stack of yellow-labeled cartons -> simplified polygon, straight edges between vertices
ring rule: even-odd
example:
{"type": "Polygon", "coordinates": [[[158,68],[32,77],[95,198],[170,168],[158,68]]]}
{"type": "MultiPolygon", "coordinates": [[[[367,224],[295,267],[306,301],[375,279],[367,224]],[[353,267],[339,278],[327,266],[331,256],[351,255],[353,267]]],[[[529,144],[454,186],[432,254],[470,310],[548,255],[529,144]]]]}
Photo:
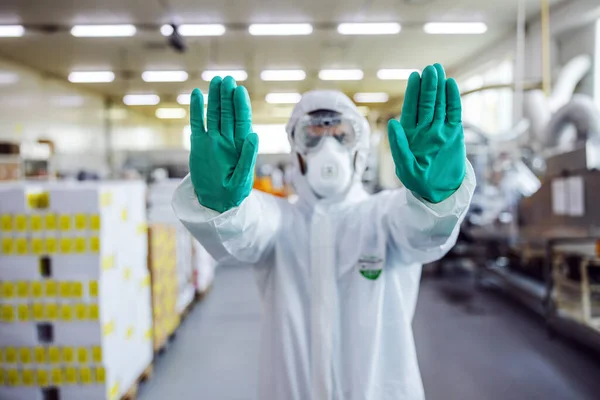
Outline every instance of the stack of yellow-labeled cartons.
{"type": "Polygon", "coordinates": [[[146,268],[147,244],[145,213],[145,184],[138,182],[105,182],[99,183],[17,183],[0,185],[0,373],[0,399],[29,399],[90,400],[119,399],[134,383],[152,361],[152,319],[150,293],[150,278],[146,268]]]}

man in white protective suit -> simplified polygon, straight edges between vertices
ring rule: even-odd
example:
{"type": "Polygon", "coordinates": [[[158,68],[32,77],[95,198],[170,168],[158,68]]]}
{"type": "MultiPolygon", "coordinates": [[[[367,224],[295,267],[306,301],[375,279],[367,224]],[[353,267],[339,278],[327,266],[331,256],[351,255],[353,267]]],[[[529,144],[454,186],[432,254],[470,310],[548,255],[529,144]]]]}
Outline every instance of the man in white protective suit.
{"type": "Polygon", "coordinates": [[[422,264],[439,259],[455,244],[460,224],[468,208],[475,185],[474,173],[466,158],[461,117],[460,95],[455,80],[446,78],[443,69],[438,63],[409,78],[400,122],[392,119],[387,128],[397,175],[406,188],[369,195],[363,189],[361,182],[369,148],[369,125],[350,99],[338,91],[314,91],[306,93],[296,106],[286,127],[297,169],[293,182],[299,198],[295,204],[251,189],[259,139],[252,131],[250,100],[244,87],[238,86],[231,77],[213,79],[210,85],[206,127],[203,119],[204,99],[199,90],[192,92],[190,174],[183,181],[172,199],[175,212],[186,227],[216,260],[231,259],[254,265],[264,305],[258,400],[423,400],[424,396],[411,325],[417,297],[422,264]]]}

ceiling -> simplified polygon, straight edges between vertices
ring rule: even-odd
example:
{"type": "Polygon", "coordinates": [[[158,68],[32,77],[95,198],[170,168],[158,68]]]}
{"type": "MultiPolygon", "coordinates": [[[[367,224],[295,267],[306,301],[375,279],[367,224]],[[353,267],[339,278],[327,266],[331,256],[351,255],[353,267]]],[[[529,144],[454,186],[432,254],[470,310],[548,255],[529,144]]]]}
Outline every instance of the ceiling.
{"type": "MultiPolygon", "coordinates": [[[[51,75],[65,78],[71,70],[114,70],[118,76],[113,83],[82,86],[120,100],[124,94],[153,92],[161,95],[162,104],[174,103],[177,95],[198,87],[205,91],[207,84],[200,79],[200,72],[206,69],[245,69],[249,76],[245,83],[251,94],[256,111],[267,116],[274,113],[272,106],[265,105],[263,99],[267,92],[288,91],[302,92],[314,88],[338,88],[350,94],[357,92],[386,92],[390,94],[390,103],[402,96],[406,82],[377,80],[376,71],[381,68],[421,68],[429,63],[440,62],[451,72],[463,60],[490,46],[515,29],[517,0],[226,0],[219,1],[197,0],[57,0],[49,1],[19,0],[3,0],[0,5],[0,24],[20,23],[27,27],[26,36],[19,38],[0,38],[0,56],[34,68],[51,75]],[[225,36],[208,38],[186,38],[187,52],[181,55],[169,48],[159,31],[160,25],[173,21],[180,23],[221,23],[227,25],[225,36]],[[131,23],[138,26],[138,33],[132,38],[75,38],[68,33],[72,24],[102,24],[131,23]],[[291,37],[253,37],[246,32],[249,23],[286,23],[308,22],[316,26],[312,35],[291,37]],[[402,31],[399,35],[381,36],[343,36],[337,33],[336,24],[342,22],[385,22],[396,21],[402,23],[402,31]],[[488,31],[482,35],[427,35],[422,30],[423,23],[433,21],[463,22],[480,21],[488,23],[488,31]],[[317,79],[317,71],[323,68],[361,68],[366,76],[361,81],[325,82],[317,79]],[[144,83],[140,77],[143,70],[187,70],[190,79],[183,83],[144,83]],[[305,69],[308,78],[300,82],[262,82],[259,77],[261,69],[305,69]]],[[[531,17],[539,11],[539,0],[527,0],[527,16],[531,17]]],[[[551,0],[552,5],[562,0],[551,0]]]]}

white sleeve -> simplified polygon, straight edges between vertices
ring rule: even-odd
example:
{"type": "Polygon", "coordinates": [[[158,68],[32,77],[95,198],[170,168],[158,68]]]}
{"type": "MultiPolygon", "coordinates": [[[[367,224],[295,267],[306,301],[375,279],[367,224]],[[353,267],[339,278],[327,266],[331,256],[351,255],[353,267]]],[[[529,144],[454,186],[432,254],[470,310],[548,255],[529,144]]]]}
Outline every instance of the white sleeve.
{"type": "Polygon", "coordinates": [[[267,252],[272,250],[275,236],[281,225],[281,201],[273,196],[254,190],[239,206],[222,213],[206,208],[198,202],[189,174],[184,179],[173,196],[172,205],[176,215],[190,232],[217,261],[232,257],[238,261],[246,263],[257,263],[267,252]]]}
{"type": "Polygon", "coordinates": [[[406,189],[395,190],[392,195],[385,198],[384,213],[384,222],[392,245],[391,249],[396,251],[397,256],[406,263],[428,263],[441,258],[453,247],[456,242],[461,224],[468,210],[476,184],[474,172],[470,163],[466,161],[466,175],[460,187],[448,198],[440,203],[434,204],[419,198],[406,189]]]}

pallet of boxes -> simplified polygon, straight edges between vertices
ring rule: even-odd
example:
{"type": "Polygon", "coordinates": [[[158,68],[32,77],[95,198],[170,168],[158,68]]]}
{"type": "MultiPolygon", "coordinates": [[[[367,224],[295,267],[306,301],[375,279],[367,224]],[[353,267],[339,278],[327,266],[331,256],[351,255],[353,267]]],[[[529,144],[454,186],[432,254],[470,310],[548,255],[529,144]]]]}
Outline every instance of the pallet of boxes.
{"type": "Polygon", "coordinates": [[[0,186],[0,400],[117,400],[128,396],[137,389],[138,382],[148,376],[152,367],[152,318],[149,275],[147,269],[147,243],[145,209],[145,184],[135,182],[121,183],[7,183],[0,186]]]}

